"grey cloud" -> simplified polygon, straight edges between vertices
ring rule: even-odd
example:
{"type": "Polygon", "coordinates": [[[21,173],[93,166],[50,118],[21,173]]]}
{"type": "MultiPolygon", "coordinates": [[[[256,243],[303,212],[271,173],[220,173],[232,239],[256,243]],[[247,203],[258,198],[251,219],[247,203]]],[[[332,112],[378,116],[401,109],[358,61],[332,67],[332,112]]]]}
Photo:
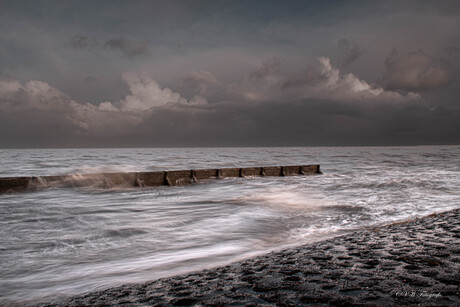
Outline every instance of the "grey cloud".
{"type": "Polygon", "coordinates": [[[458,76],[460,72],[460,47],[455,45],[454,46],[450,46],[445,48],[440,52],[440,57],[446,61],[444,62],[449,64],[451,68],[454,72],[456,76],[458,76]]]}
{"type": "Polygon", "coordinates": [[[0,113],[6,115],[5,122],[11,124],[14,128],[16,121],[37,131],[52,124],[70,135],[104,135],[121,134],[144,121],[146,116],[157,109],[163,107],[173,108],[192,107],[203,105],[208,102],[198,94],[188,101],[178,93],[168,88],[162,87],[153,79],[146,75],[141,75],[133,73],[124,73],[123,78],[129,88],[130,93],[119,101],[112,102],[106,101],[96,104],[77,102],[62,92],[45,82],[33,80],[23,83],[13,79],[0,80],[0,113]],[[8,116],[8,114],[15,114],[15,118],[8,116]],[[36,118],[32,115],[37,112],[36,118]]]}
{"type": "Polygon", "coordinates": [[[274,1],[200,1],[191,3],[187,1],[102,1],[65,1],[58,5],[48,5],[38,1],[6,1],[0,17],[0,66],[4,73],[20,81],[16,90],[8,94],[0,94],[0,146],[13,146],[20,143],[33,146],[37,141],[77,146],[118,146],[211,145],[307,145],[374,144],[458,142],[458,115],[459,79],[453,80],[459,70],[458,41],[458,1],[368,1],[359,4],[345,1],[295,1],[288,4],[274,1]],[[383,46],[394,46],[405,52],[389,57],[386,68],[382,64],[388,53],[383,46]],[[426,50],[420,54],[410,55],[405,53],[418,48],[426,50]],[[126,71],[137,72],[122,81],[120,77],[126,71]],[[326,55],[315,64],[314,57],[326,55]]]}
{"type": "Polygon", "coordinates": [[[280,64],[281,64],[279,59],[275,57],[275,58],[266,61],[262,63],[261,67],[253,72],[248,76],[249,80],[252,81],[267,80],[277,76],[280,72],[280,64]]]}
{"type": "MultiPolygon", "coordinates": [[[[151,114],[138,128],[153,140],[149,143],[158,146],[236,146],[316,146],[339,145],[383,145],[454,143],[460,141],[460,137],[455,132],[458,127],[456,123],[460,118],[459,111],[450,110],[451,114],[437,116],[422,105],[386,105],[379,109],[370,107],[365,109],[333,100],[306,99],[292,102],[288,105],[280,102],[269,102],[262,104],[249,104],[241,102],[219,103],[192,110],[181,108],[176,109],[162,108],[151,114]]],[[[133,136],[137,146],[145,145],[146,137],[133,136]]]]}
{"type": "Polygon", "coordinates": [[[354,39],[353,40],[345,39],[340,39],[338,42],[338,46],[341,53],[340,65],[341,67],[346,66],[354,62],[360,58],[362,56],[363,52],[362,48],[360,47],[354,39]]]}
{"type": "Polygon", "coordinates": [[[84,79],[84,83],[91,84],[97,83],[98,81],[95,77],[91,76],[89,76],[84,79]]]}
{"type": "Polygon", "coordinates": [[[448,47],[443,49],[441,53],[444,55],[451,56],[453,55],[456,56],[460,54],[460,47],[456,46],[450,46],[448,47]]]}
{"type": "MultiPolygon", "coordinates": [[[[21,140],[31,146],[68,146],[68,139],[72,139],[72,146],[291,146],[410,144],[441,142],[454,143],[460,141],[457,131],[460,112],[451,109],[433,108],[420,103],[416,100],[399,101],[400,96],[384,95],[378,103],[347,103],[332,95],[328,98],[293,98],[288,101],[265,101],[253,103],[244,100],[198,104],[187,101],[178,93],[168,88],[164,88],[148,76],[129,73],[123,76],[131,92],[119,101],[101,103],[97,105],[77,102],[45,82],[30,81],[23,84],[14,80],[0,81],[0,131],[9,131],[0,135],[2,146],[20,146],[21,140]],[[394,99],[399,103],[389,103],[394,99]]],[[[350,85],[357,81],[352,78],[350,85]]]]}
{"type": "MultiPolygon", "coordinates": [[[[28,130],[36,132],[42,131],[47,134],[49,126],[61,130],[69,135],[93,133],[97,134],[118,133],[131,124],[136,123],[137,120],[135,116],[130,114],[122,114],[114,107],[110,103],[104,102],[97,106],[89,103],[78,103],[62,92],[45,82],[33,80],[23,84],[16,80],[5,80],[0,82],[0,109],[2,114],[6,116],[3,120],[19,130],[28,130]],[[14,118],[9,117],[10,114],[15,114],[14,118]],[[112,125],[118,121],[120,125],[112,125]]],[[[10,132],[14,135],[14,130],[10,132]]]]}
{"type": "Polygon", "coordinates": [[[405,95],[376,86],[365,81],[350,73],[344,73],[339,69],[332,65],[329,58],[321,57],[317,59],[316,66],[312,66],[302,73],[299,74],[295,72],[286,73],[281,70],[279,61],[275,60],[264,62],[260,68],[249,74],[244,83],[234,84],[230,87],[232,94],[240,95],[240,99],[245,99],[251,101],[293,101],[293,100],[314,98],[319,99],[331,99],[349,103],[403,103],[413,101],[420,101],[420,96],[416,93],[409,92],[405,95]]]}
{"type": "Polygon", "coordinates": [[[284,90],[288,89],[292,87],[301,87],[314,85],[320,82],[325,80],[325,76],[320,73],[317,68],[311,66],[299,74],[293,74],[290,76],[282,83],[281,88],[284,90]]]}
{"type": "MultiPolygon", "coordinates": [[[[122,37],[118,38],[112,38],[106,41],[102,46],[107,49],[115,50],[119,50],[124,55],[130,57],[145,55],[149,55],[149,48],[147,44],[143,42],[133,42],[125,38],[122,37]]],[[[99,43],[97,39],[92,37],[80,35],[76,35],[71,38],[70,43],[71,46],[76,49],[86,49],[98,47],[99,43]]]]}
{"type": "Polygon", "coordinates": [[[189,73],[185,76],[183,80],[184,84],[200,94],[201,95],[206,95],[217,86],[219,85],[219,81],[212,73],[204,71],[194,71],[189,73]]]}
{"type": "Polygon", "coordinates": [[[130,57],[142,55],[148,55],[149,53],[149,49],[146,43],[140,42],[133,43],[124,38],[113,38],[108,40],[104,43],[104,47],[112,49],[119,50],[125,55],[130,57]]]}
{"type": "Polygon", "coordinates": [[[386,71],[382,81],[387,89],[394,89],[414,91],[415,90],[435,90],[440,89],[446,86],[455,79],[455,75],[448,62],[442,59],[437,59],[422,50],[407,53],[406,55],[400,55],[394,49],[385,62],[386,71]]]}
{"type": "Polygon", "coordinates": [[[83,49],[95,46],[96,44],[97,46],[97,41],[93,38],[92,38],[85,36],[80,35],[76,35],[71,38],[70,43],[73,48],[79,49],[83,49]]]}

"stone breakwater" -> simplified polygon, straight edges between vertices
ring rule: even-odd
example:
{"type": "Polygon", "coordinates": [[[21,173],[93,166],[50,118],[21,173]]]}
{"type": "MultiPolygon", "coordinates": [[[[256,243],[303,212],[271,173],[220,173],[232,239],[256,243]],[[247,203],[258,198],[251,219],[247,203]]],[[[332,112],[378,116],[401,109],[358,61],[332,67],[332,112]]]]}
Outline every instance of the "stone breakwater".
{"type": "Polygon", "coordinates": [[[140,284],[131,284],[48,303],[37,306],[224,306],[295,306],[311,304],[341,306],[411,306],[460,306],[460,209],[451,211],[409,221],[366,230],[320,242],[292,248],[221,267],[140,284]]]}
{"type": "Polygon", "coordinates": [[[231,168],[184,170],[143,172],[110,173],[88,174],[82,174],[55,176],[27,177],[0,177],[0,193],[7,193],[31,191],[52,187],[76,187],[90,186],[98,188],[131,187],[148,187],[166,185],[172,186],[192,183],[207,179],[231,177],[264,176],[286,176],[316,174],[321,174],[320,165],[298,165],[296,166],[281,166],[259,167],[231,168]]]}

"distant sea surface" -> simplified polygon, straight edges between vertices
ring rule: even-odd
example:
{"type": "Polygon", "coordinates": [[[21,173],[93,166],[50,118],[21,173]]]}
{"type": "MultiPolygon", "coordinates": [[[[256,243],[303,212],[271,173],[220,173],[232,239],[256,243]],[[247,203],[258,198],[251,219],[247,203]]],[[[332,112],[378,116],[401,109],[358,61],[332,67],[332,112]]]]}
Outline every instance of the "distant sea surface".
{"type": "Polygon", "coordinates": [[[110,187],[102,188],[98,185],[75,188],[52,188],[35,192],[0,195],[0,305],[32,303],[130,283],[140,282],[221,265],[288,246],[304,244],[375,226],[457,208],[460,204],[460,146],[422,146],[416,147],[296,148],[119,149],[0,150],[0,176],[33,176],[130,171],[139,171],[309,164],[321,164],[322,176],[265,177],[217,179],[186,186],[142,188],[133,189],[110,187]]]}

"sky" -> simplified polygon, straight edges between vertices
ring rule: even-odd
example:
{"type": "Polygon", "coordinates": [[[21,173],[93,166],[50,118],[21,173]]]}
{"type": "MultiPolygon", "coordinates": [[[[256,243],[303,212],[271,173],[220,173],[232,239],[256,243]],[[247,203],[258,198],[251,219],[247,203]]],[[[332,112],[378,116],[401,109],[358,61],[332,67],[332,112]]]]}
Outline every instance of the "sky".
{"type": "Polygon", "coordinates": [[[460,1],[269,1],[131,1],[107,0],[89,1],[0,1],[0,148],[133,147],[270,146],[372,146],[460,144],[460,1]]]}

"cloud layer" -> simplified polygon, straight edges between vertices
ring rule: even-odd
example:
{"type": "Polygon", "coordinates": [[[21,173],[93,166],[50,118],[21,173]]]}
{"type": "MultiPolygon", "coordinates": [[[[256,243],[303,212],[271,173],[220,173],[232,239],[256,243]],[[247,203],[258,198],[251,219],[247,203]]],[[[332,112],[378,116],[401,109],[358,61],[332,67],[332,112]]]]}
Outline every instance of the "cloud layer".
{"type": "MultiPolygon", "coordinates": [[[[144,56],[149,54],[149,49],[148,45],[144,42],[134,42],[130,40],[123,37],[116,38],[111,38],[105,41],[102,45],[103,49],[119,51],[124,55],[128,57],[144,56]]],[[[96,38],[87,36],[79,35],[73,35],[70,40],[70,46],[73,48],[83,50],[85,49],[100,48],[101,45],[96,38]]]]}
{"type": "MultiPolygon", "coordinates": [[[[190,101],[168,88],[163,88],[153,79],[146,75],[141,75],[127,71],[122,77],[128,86],[130,93],[124,98],[119,101],[112,102],[106,101],[98,104],[84,103],[79,103],[57,89],[45,82],[33,80],[22,84],[16,80],[6,80],[0,81],[0,111],[4,115],[3,124],[15,122],[21,126],[21,130],[37,129],[51,125],[59,129],[64,133],[70,135],[111,135],[116,136],[134,128],[147,118],[149,114],[162,107],[171,108],[185,106],[199,106],[207,103],[206,99],[199,95],[194,95],[190,101]],[[9,116],[14,115],[14,119],[9,116]]],[[[15,131],[10,129],[10,133],[14,135],[15,131]]]]}
{"type": "Polygon", "coordinates": [[[391,131],[400,135],[410,135],[420,129],[419,125],[409,126],[400,115],[409,110],[417,110],[418,121],[427,121],[423,118],[433,112],[416,93],[401,94],[372,85],[350,73],[344,73],[332,66],[328,58],[321,57],[315,66],[310,67],[303,72],[290,74],[283,72],[281,62],[276,59],[264,62],[259,68],[250,73],[238,83],[226,83],[207,72],[201,71],[188,73],[184,78],[184,83],[197,90],[190,100],[171,89],[162,86],[148,75],[129,72],[123,74],[122,78],[130,91],[124,98],[114,101],[106,101],[96,104],[78,102],[47,83],[39,81],[29,81],[22,84],[16,80],[0,80],[0,106],[2,126],[9,129],[8,135],[1,136],[4,142],[13,143],[11,137],[25,137],[30,133],[39,141],[49,140],[50,133],[56,137],[50,142],[56,146],[65,144],[65,139],[71,138],[79,144],[97,143],[103,147],[126,138],[123,144],[137,146],[224,145],[228,142],[235,145],[275,145],[271,142],[286,145],[324,145],[345,140],[349,142],[358,139],[362,142],[372,144],[372,134],[391,131]],[[294,135],[306,135],[306,139],[296,139],[294,135]],[[225,97],[216,101],[211,97],[225,97]]]}
{"type": "Polygon", "coordinates": [[[129,41],[123,38],[114,38],[110,39],[104,43],[104,47],[109,48],[115,50],[119,50],[125,55],[130,57],[140,55],[146,55],[149,53],[147,44],[139,42],[137,43],[132,43],[129,41]]]}
{"type": "Polygon", "coordinates": [[[379,86],[370,84],[351,73],[341,73],[339,69],[332,66],[329,58],[323,57],[317,58],[317,65],[308,68],[300,73],[292,73],[288,74],[281,71],[280,62],[275,59],[263,63],[259,69],[251,73],[242,84],[232,84],[228,86],[229,90],[233,93],[238,95],[243,99],[258,101],[289,101],[303,99],[326,99],[344,102],[359,103],[372,103],[377,101],[382,102],[389,103],[410,101],[417,100],[421,98],[418,94],[410,92],[404,95],[397,92],[386,90],[379,86]]]}
{"type": "Polygon", "coordinates": [[[45,2],[3,0],[0,7],[0,147],[88,146],[285,145],[362,145],[442,143],[459,143],[460,51],[460,3],[454,0],[436,1],[424,0],[390,1],[291,1],[287,4],[274,1],[243,1],[231,2],[218,0],[176,1],[65,1],[55,6],[45,2]]]}
{"type": "Polygon", "coordinates": [[[446,86],[454,80],[455,74],[450,65],[446,60],[437,59],[429,55],[422,50],[407,53],[401,57],[395,49],[386,61],[386,71],[383,81],[387,89],[397,89],[413,91],[428,90],[435,90],[440,89],[446,86]]]}

